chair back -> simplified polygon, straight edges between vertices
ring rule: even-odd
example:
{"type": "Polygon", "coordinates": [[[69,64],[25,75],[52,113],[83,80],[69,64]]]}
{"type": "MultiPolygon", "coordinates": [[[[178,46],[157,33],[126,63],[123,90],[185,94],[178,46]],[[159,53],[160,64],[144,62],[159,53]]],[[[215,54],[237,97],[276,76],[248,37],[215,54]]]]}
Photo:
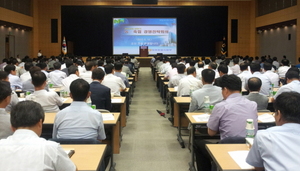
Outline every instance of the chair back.
{"type": "Polygon", "coordinates": [[[227,137],[223,139],[218,143],[223,144],[239,144],[246,143],[245,137],[227,137]]]}

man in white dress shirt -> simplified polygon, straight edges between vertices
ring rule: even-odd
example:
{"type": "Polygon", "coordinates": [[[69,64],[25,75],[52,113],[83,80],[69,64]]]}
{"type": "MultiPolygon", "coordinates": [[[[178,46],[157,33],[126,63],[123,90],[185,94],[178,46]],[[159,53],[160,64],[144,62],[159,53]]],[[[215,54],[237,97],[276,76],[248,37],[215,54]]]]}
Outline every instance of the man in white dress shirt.
{"type": "Polygon", "coordinates": [[[53,66],[55,70],[49,73],[49,78],[51,82],[51,84],[52,82],[54,86],[62,86],[62,80],[67,77],[66,73],[60,70],[61,68],[61,64],[59,62],[55,62],[53,65],[53,66]]]}
{"type": "Polygon", "coordinates": [[[15,106],[11,112],[11,125],[14,133],[6,139],[0,140],[0,159],[0,166],[1,170],[22,170],[41,171],[45,170],[58,171],[63,171],[68,170],[73,171],[77,170],[75,164],[71,161],[69,157],[62,147],[57,143],[52,141],[48,141],[43,138],[38,137],[41,135],[42,131],[43,122],[45,118],[44,112],[42,108],[38,103],[31,101],[24,101],[19,103],[15,106]]]}
{"type": "Polygon", "coordinates": [[[276,94],[273,98],[272,101],[274,101],[281,93],[286,92],[296,92],[300,93],[300,85],[299,76],[299,72],[293,70],[289,70],[286,74],[286,76],[285,74],[287,84],[282,86],[282,87],[279,88],[276,94]]]}
{"type": "Polygon", "coordinates": [[[5,69],[4,67],[4,71],[8,73],[9,81],[13,90],[18,89],[22,89],[22,84],[21,80],[16,74],[16,67],[14,65],[10,64],[8,65],[6,65],[5,69]]]}
{"type": "Polygon", "coordinates": [[[171,88],[177,87],[179,85],[179,81],[183,78],[187,76],[187,75],[184,74],[185,70],[186,69],[184,64],[178,64],[177,66],[177,70],[178,74],[175,75],[169,80],[168,87],[171,88]]]}
{"type": "Polygon", "coordinates": [[[172,67],[170,63],[170,60],[168,59],[166,59],[166,61],[160,68],[160,73],[163,74],[164,74],[168,71],[172,69],[172,67]]]}
{"type": "Polygon", "coordinates": [[[239,62],[239,58],[237,57],[233,59],[234,66],[231,67],[232,73],[236,75],[237,75],[241,72],[240,69],[239,62]]]}
{"type": "Polygon", "coordinates": [[[20,78],[22,82],[23,83],[28,80],[31,79],[31,74],[30,76],[29,69],[34,66],[33,65],[31,62],[26,62],[24,66],[25,70],[27,71],[21,75],[20,78]]]}
{"type": "Polygon", "coordinates": [[[46,75],[47,79],[49,78],[49,73],[47,71],[48,67],[47,69],[47,64],[44,62],[40,63],[36,66],[40,67],[42,72],[46,75]]]}
{"type": "Polygon", "coordinates": [[[0,81],[0,87],[1,91],[0,96],[0,139],[6,138],[13,133],[11,129],[10,118],[10,114],[6,112],[5,107],[9,104],[11,100],[12,90],[11,90],[9,82],[5,81],[0,81]]]}
{"type": "Polygon", "coordinates": [[[264,64],[264,68],[265,72],[264,75],[265,75],[269,78],[271,82],[274,86],[274,87],[278,87],[279,83],[279,78],[278,74],[274,73],[272,70],[272,64],[265,62],[264,64]]]}
{"type": "Polygon", "coordinates": [[[285,59],[284,58],[281,62],[283,66],[281,66],[278,68],[278,72],[277,70],[280,80],[281,83],[283,84],[287,83],[285,81],[285,75],[289,69],[290,68],[289,65],[289,60],[285,59]]]}
{"type": "Polygon", "coordinates": [[[188,76],[184,78],[182,78],[179,82],[177,94],[177,96],[190,96],[192,92],[202,87],[203,86],[202,81],[196,78],[196,71],[195,67],[190,67],[188,68],[187,69],[187,74],[188,76]]]}
{"type": "Polygon", "coordinates": [[[177,67],[177,63],[173,62],[172,65],[171,63],[172,69],[169,69],[166,73],[164,79],[165,80],[170,80],[174,75],[178,74],[177,67]]]}
{"type": "Polygon", "coordinates": [[[96,67],[96,65],[94,61],[88,61],[88,63],[87,61],[85,65],[86,71],[84,73],[80,73],[80,78],[84,79],[85,80],[90,84],[93,80],[92,79],[92,72],[96,67]]]}
{"type": "MultiPolygon", "coordinates": [[[[257,77],[261,80],[262,84],[261,88],[259,92],[260,93],[264,95],[269,96],[269,90],[271,83],[270,79],[265,75],[260,73],[261,69],[260,64],[256,63],[251,63],[250,66],[251,71],[252,75],[250,78],[252,77],[257,77]]],[[[248,84],[247,86],[248,80],[249,78],[247,78],[245,84],[246,82],[245,86],[245,89],[248,90],[248,84]]]]}
{"type": "Polygon", "coordinates": [[[197,77],[200,81],[202,76],[201,74],[204,69],[204,63],[201,61],[199,61],[197,67],[198,65],[198,69],[196,69],[196,75],[197,73],[196,79],[197,77]]]}
{"type": "Polygon", "coordinates": [[[220,75],[218,71],[217,72],[217,67],[218,67],[217,63],[213,62],[212,61],[209,65],[208,69],[212,69],[215,73],[215,79],[220,77],[220,75]]]}
{"type": "Polygon", "coordinates": [[[212,85],[213,82],[215,78],[215,73],[213,70],[209,69],[204,69],[202,72],[202,79],[203,87],[193,92],[191,96],[191,102],[189,108],[189,112],[193,112],[197,110],[201,110],[204,106],[204,96],[209,96],[210,102],[213,105],[223,100],[222,92],[221,87],[215,86],[212,85]]]}
{"type": "Polygon", "coordinates": [[[245,81],[252,76],[252,74],[248,69],[248,64],[245,62],[244,62],[240,64],[240,67],[241,73],[237,75],[241,80],[242,82],[242,88],[246,87],[245,86],[245,81]]]}
{"type": "Polygon", "coordinates": [[[62,83],[64,87],[64,90],[68,92],[69,94],[70,90],[70,86],[73,81],[81,77],[79,77],[79,72],[77,67],[74,65],[73,65],[69,67],[68,70],[69,76],[66,78],[62,80],[62,83]]]}
{"type": "MultiPolygon", "coordinates": [[[[6,104],[5,110],[8,112],[10,112],[12,107],[16,105],[19,101],[17,94],[16,95],[15,91],[11,91],[10,100],[10,102],[7,106],[6,104]]],[[[0,71],[0,81],[4,81],[9,83],[8,74],[4,71],[0,71]]],[[[0,90],[2,91],[1,88],[0,90]]],[[[9,85],[10,87],[10,84],[9,85]]]]}
{"type": "Polygon", "coordinates": [[[111,93],[115,94],[113,95],[116,96],[120,96],[120,92],[125,91],[126,87],[126,86],[121,78],[114,75],[114,66],[110,65],[106,65],[105,68],[106,75],[103,80],[101,84],[107,86],[105,87],[109,87],[111,89],[111,93]]]}
{"type": "Polygon", "coordinates": [[[63,104],[63,100],[58,95],[55,91],[51,91],[47,92],[45,89],[45,87],[47,84],[46,77],[44,73],[40,71],[38,71],[32,74],[32,82],[35,88],[35,91],[31,94],[27,96],[26,95],[26,100],[31,100],[40,103],[43,108],[45,112],[56,112],[60,111],[58,106],[60,106],[63,104]]]}

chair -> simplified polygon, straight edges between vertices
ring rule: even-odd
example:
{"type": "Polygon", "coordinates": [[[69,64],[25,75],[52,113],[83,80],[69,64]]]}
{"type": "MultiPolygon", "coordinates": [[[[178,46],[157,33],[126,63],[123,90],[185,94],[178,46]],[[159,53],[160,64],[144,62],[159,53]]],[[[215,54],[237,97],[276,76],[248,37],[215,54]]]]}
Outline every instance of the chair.
{"type": "Polygon", "coordinates": [[[227,137],[225,138],[220,141],[219,140],[219,144],[239,144],[246,143],[246,141],[245,137],[227,137]]]}

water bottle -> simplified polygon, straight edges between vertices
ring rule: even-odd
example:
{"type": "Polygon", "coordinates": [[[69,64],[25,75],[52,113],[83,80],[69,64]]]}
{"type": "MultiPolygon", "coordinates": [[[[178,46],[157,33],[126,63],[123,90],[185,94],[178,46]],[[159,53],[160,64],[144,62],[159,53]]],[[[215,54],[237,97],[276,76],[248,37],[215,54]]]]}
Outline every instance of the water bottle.
{"type": "Polygon", "coordinates": [[[210,100],[209,96],[204,96],[204,112],[206,113],[210,113],[210,100]]]}
{"type": "Polygon", "coordinates": [[[269,97],[272,97],[273,95],[273,90],[274,84],[270,84],[269,93],[269,97]]]}
{"type": "Polygon", "coordinates": [[[254,129],[253,119],[247,119],[246,124],[246,138],[254,138],[254,133],[255,127],[254,129]]]}
{"type": "Polygon", "coordinates": [[[88,105],[89,106],[91,107],[92,104],[90,103],[92,103],[90,97],[89,97],[86,102],[88,105]]]}

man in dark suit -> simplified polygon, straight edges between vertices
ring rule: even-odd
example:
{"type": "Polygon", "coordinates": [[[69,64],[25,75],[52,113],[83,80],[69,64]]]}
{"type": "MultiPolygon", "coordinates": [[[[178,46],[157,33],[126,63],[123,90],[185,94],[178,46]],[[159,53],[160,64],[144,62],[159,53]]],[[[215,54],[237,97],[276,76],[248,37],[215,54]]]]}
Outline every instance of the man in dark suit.
{"type": "Polygon", "coordinates": [[[250,93],[246,97],[248,100],[253,101],[257,103],[257,110],[267,110],[268,105],[268,101],[269,101],[268,97],[264,95],[259,93],[262,84],[261,80],[257,77],[253,77],[248,80],[248,86],[250,93]]]}
{"type": "Polygon", "coordinates": [[[107,87],[101,84],[101,83],[103,80],[105,74],[103,70],[101,68],[97,68],[92,71],[92,78],[93,80],[91,84],[90,85],[91,98],[92,104],[95,104],[97,109],[102,109],[111,110],[111,92],[110,88],[107,87]]]}

